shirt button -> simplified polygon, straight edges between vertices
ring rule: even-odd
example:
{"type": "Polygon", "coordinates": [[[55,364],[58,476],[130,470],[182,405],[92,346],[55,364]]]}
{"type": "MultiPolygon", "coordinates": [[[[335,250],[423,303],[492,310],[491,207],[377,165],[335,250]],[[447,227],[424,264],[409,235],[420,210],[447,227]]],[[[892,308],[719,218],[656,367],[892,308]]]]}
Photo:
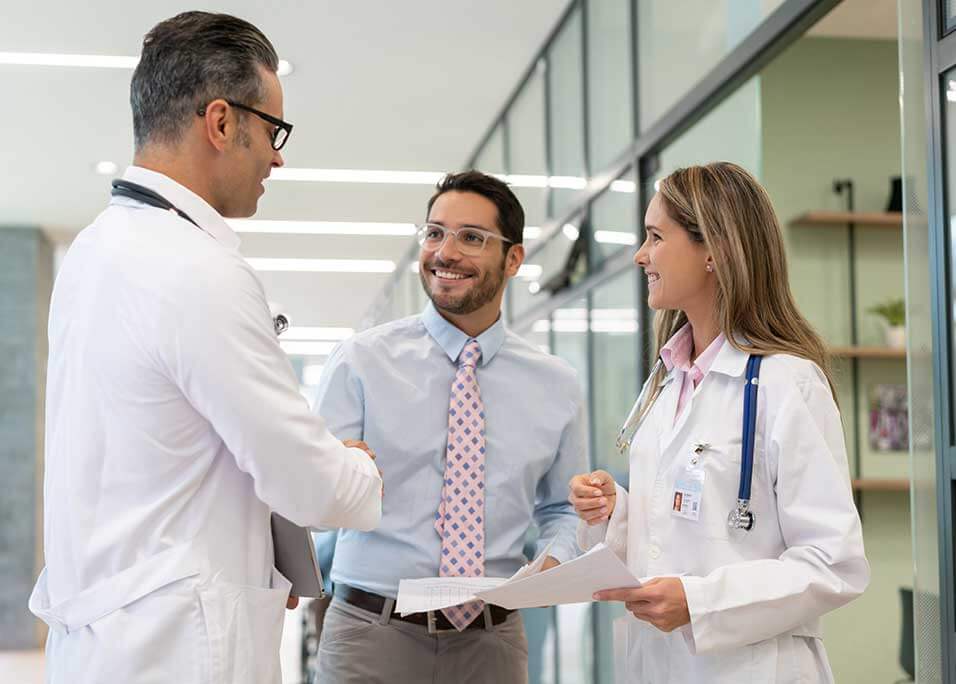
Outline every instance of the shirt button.
{"type": "Polygon", "coordinates": [[[652,544],[649,548],[649,555],[652,559],[657,560],[660,556],[661,551],[659,546],[652,544]]]}

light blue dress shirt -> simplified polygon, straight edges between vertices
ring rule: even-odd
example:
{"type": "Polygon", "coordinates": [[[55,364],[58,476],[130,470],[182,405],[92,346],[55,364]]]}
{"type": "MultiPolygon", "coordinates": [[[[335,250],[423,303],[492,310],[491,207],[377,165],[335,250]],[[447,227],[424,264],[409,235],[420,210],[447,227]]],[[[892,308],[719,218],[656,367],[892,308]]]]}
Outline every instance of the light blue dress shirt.
{"type": "MultiPolygon", "coordinates": [[[[380,526],[371,532],[340,530],[331,575],[333,581],[396,598],[399,580],[439,576],[440,539],[433,525],[441,493],[447,437],[448,405],[459,354],[469,337],[442,317],[430,303],[422,314],[389,323],[350,337],[335,350],[323,370],[315,408],[339,439],[364,439],[375,452],[384,477],[383,517],[380,526]]],[[[476,373],[486,414],[485,576],[508,577],[527,561],[522,553],[526,532],[534,522],[540,529],[539,552],[554,539],[550,554],[563,563],[578,554],[575,538],[577,518],[567,500],[569,478],[588,469],[585,409],[576,373],[565,361],[543,352],[510,331],[500,320],[478,337],[483,354],[476,373]]]]}

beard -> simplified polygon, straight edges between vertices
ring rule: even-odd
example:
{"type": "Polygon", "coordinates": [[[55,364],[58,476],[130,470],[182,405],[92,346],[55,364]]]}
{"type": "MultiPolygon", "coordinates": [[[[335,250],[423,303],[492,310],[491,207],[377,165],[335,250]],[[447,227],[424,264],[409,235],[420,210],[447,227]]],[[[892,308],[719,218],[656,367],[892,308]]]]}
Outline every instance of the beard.
{"type": "Polygon", "coordinates": [[[505,277],[505,258],[498,269],[488,271],[467,291],[459,295],[443,294],[437,294],[430,289],[428,281],[428,275],[432,269],[451,268],[441,260],[435,259],[419,269],[420,278],[424,291],[437,309],[453,315],[464,315],[472,313],[494,300],[504,285],[505,277]]]}

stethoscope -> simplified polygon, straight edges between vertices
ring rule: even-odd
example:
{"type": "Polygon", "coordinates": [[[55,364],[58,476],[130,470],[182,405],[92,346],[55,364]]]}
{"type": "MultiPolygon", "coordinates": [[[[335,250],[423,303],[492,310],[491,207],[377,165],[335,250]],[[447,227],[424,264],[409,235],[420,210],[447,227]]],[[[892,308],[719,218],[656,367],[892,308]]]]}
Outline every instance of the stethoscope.
{"type": "MultiPolygon", "coordinates": [[[[172,212],[205,232],[200,225],[187,214],[181,210],[160,194],[142,185],[121,179],[112,180],[111,196],[118,197],[124,197],[135,200],[144,204],[172,212]]],[[[288,319],[283,313],[277,313],[272,317],[274,329],[277,336],[286,331],[290,324],[288,319]]]]}
{"type": "MultiPolygon", "coordinates": [[[[737,502],[735,508],[729,513],[727,523],[731,529],[752,530],[755,520],[755,514],[750,510],[757,409],[757,395],[759,384],[759,374],[762,356],[754,354],[749,357],[746,368],[746,381],[744,391],[744,399],[740,473],[737,502]]],[[[634,437],[658,397],[654,397],[650,406],[642,412],[642,407],[649,388],[649,382],[643,388],[620,430],[615,445],[622,455],[627,455],[634,437]]],[[[663,361],[659,358],[651,372],[652,378],[663,365],[663,361]]]]}

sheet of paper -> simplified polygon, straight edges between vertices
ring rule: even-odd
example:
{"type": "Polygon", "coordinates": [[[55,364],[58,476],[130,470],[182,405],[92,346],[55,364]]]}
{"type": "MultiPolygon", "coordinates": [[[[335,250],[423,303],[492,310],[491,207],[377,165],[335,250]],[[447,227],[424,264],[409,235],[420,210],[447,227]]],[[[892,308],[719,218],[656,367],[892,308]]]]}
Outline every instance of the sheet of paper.
{"type": "Polygon", "coordinates": [[[541,553],[536,560],[525,566],[510,578],[429,578],[400,581],[396,608],[402,615],[439,609],[478,599],[510,609],[546,606],[569,603],[590,602],[594,592],[604,589],[641,586],[641,582],[632,574],[614,552],[602,543],[597,545],[584,555],[545,571],[540,571],[550,547],[541,553]]]}
{"type": "Polygon", "coordinates": [[[511,609],[535,607],[592,601],[593,592],[605,589],[640,586],[641,582],[632,574],[614,552],[603,543],[597,545],[585,554],[551,569],[532,576],[505,582],[493,588],[477,592],[476,597],[490,603],[511,609]]]}
{"type": "Polygon", "coordinates": [[[521,567],[508,581],[516,580],[536,574],[540,572],[547,558],[550,554],[551,549],[554,544],[554,538],[540,554],[531,562],[521,567]]]}
{"type": "Polygon", "coordinates": [[[507,581],[505,578],[471,577],[441,577],[439,578],[409,579],[400,580],[396,610],[403,615],[436,610],[475,600],[475,594],[480,591],[493,588],[507,581]]]}

